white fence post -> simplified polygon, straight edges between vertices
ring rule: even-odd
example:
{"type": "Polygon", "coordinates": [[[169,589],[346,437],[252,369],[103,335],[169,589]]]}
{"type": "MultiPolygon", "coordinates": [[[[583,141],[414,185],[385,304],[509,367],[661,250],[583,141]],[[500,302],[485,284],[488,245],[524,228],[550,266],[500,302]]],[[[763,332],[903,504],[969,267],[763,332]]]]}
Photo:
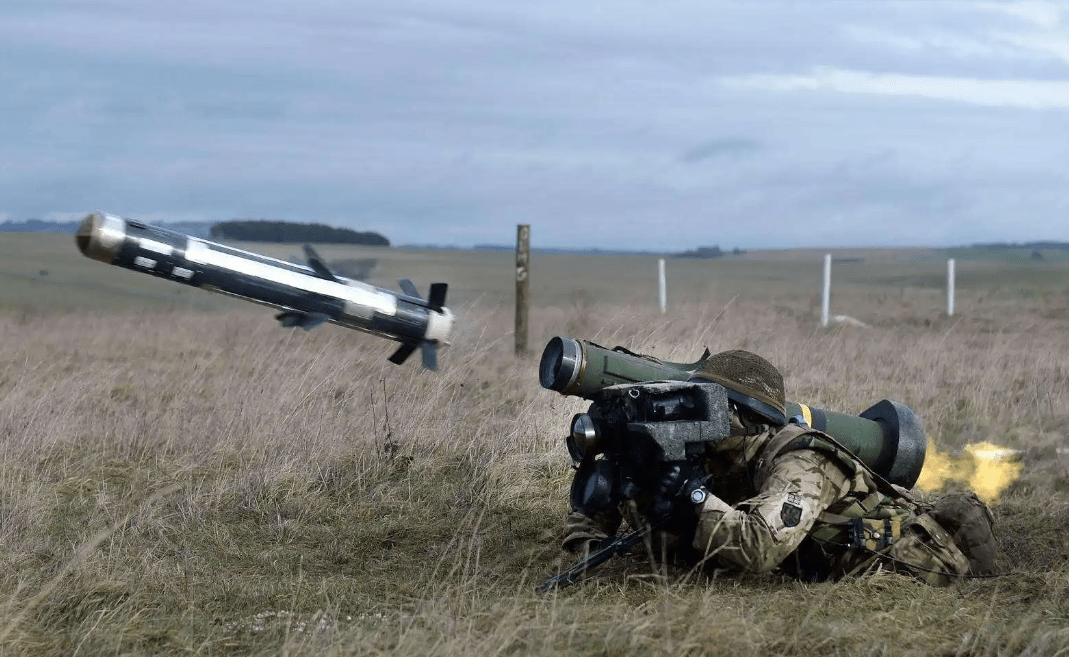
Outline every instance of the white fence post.
{"type": "Polygon", "coordinates": [[[667,295],[666,290],[666,270],[665,259],[661,258],[658,263],[659,281],[659,307],[662,314],[666,312],[667,295]]]}
{"type": "Polygon", "coordinates": [[[832,258],[831,254],[825,254],[824,258],[823,279],[822,304],[821,311],[821,326],[827,326],[829,322],[830,299],[831,266],[832,258]]]}
{"type": "Polygon", "coordinates": [[[955,292],[955,260],[952,258],[947,260],[947,316],[951,318],[954,314],[955,292]]]}

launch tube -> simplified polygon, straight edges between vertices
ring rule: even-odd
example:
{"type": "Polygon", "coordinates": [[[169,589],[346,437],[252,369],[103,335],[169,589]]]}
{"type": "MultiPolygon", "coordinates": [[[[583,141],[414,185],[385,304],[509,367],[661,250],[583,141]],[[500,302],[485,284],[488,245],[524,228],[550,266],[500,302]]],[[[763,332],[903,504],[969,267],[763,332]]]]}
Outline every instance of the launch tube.
{"type": "Polygon", "coordinates": [[[919,478],[925,460],[927,444],[925,434],[920,420],[909,407],[894,401],[885,399],[863,411],[858,416],[815,408],[794,402],[787,402],[787,415],[791,417],[801,415],[808,425],[830,435],[857,457],[891,482],[908,488],[913,486],[919,478]]]}
{"type": "Polygon", "coordinates": [[[619,384],[667,380],[687,380],[709,354],[708,349],[696,363],[688,364],[667,362],[634,353],[621,348],[609,349],[586,340],[567,338],[558,336],[551,339],[544,351],[540,361],[539,372],[540,382],[543,387],[567,395],[572,395],[590,399],[605,387],[619,384]]]}

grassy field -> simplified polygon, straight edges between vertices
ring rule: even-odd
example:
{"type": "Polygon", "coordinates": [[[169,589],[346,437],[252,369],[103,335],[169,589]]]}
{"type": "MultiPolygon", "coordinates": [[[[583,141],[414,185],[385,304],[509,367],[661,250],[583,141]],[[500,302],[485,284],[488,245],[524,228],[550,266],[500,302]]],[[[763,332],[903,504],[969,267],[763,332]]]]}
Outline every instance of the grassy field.
{"type": "MultiPolygon", "coordinates": [[[[241,309],[241,303],[195,289],[95,262],[79,255],[68,235],[0,233],[0,312],[62,312],[82,308],[101,311],[156,309],[208,311],[241,309]]],[[[901,299],[909,312],[937,317],[945,307],[946,257],[957,257],[957,289],[977,300],[1060,299],[1069,294],[1069,260],[1051,257],[1041,262],[1002,260],[997,252],[964,252],[914,248],[889,250],[863,249],[834,249],[833,295],[859,290],[878,295],[895,305],[901,299]]],[[[757,251],[715,260],[668,259],[667,272],[670,305],[710,302],[736,295],[767,301],[802,297],[808,304],[819,306],[823,250],[757,251]]],[[[369,258],[378,261],[369,283],[396,290],[398,278],[411,278],[424,292],[432,281],[444,280],[450,283],[450,305],[512,306],[514,295],[514,253],[489,251],[387,249],[341,245],[321,245],[316,247],[326,261],[369,258]]],[[[593,303],[638,308],[657,307],[657,255],[597,255],[577,256],[534,253],[531,264],[531,302],[545,308],[576,309],[593,303]]],[[[302,260],[300,245],[237,244],[241,247],[283,259],[302,260]]],[[[856,315],[864,311],[836,301],[834,312],[856,315]]]]}
{"type": "MultiPolygon", "coordinates": [[[[430,654],[1013,655],[1069,652],[1069,268],[1060,263],[959,262],[958,316],[943,317],[943,253],[877,254],[836,266],[833,313],[853,316],[869,325],[818,327],[820,258],[748,255],[738,260],[669,263],[670,312],[656,313],[655,257],[535,256],[532,266],[531,356],[512,355],[512,254],[439,251],[376,251],[375,283],[448,281],[461,325],[436,374],[386,363],[392,343],[329,325],[308,333],[277,328],[268,310],[89,261],[78,254],[67,236],[1,236],[0,246],[0,654],[430,654]],[[680,572],[661,582],[637,556],[605,564],[590,580],[548,596],[536,595],[534,585],[569,562],[557,548],[571,474],[562,438],[571,415],[586,405],[537,386],[537,356],[546,340],[559,334],[617,344],[672,360],[693,360],[704,347],[754,349],[782,368],[791,399],[854,413],[887,396],[914,407],[938,450],[956,454],[967,444],[984,440],[1023,451],[1023,473],[997,503],[1001,576],[935,589],[889,573],[825,584],[804,584],[781,577],[680,572]]],[[[367,256],[364,250],[323,248],[326,259],[367,256]]],[[[284,258],[297,247],[275,247],[284,258]]]]}

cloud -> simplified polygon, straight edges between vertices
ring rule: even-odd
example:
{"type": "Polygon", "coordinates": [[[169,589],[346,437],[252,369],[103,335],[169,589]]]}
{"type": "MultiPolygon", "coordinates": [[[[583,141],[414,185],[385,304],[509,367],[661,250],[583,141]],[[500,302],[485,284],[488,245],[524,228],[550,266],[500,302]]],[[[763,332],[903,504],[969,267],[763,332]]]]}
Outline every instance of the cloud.
{"type": "Polygon", "coordinates": [[[800,3],[784,0],[747,3],[699,0],[618,0],[610,5],[553,0],[529,4],[466,0],[366,0],[354,5],[335,0],[148,3],[129,0],[8,0],[0,4],[0,210],[18,219],[61,211],[108,210],[141,217],[306,219],[381,231],[396,242],[509,242],[518,222],[532,223],[541,244],[679,249],[703,242],[748,247],[830,243],[955,243],[969,226],[982,226],[984,240],[1025,240],[1032,229],[1064,240],[1069,143],[1052,137],[1065,131],[1065,23],[1056,6],[960,2],[800,3]],[[872,228],[889,222],[899,227],[893,233],[872,228]]]}
{"type": "MultiPolygon", "coordinates": [[[[936,66],[951,67],[969,60],[982,60],[988,66],[1014,62],[1019,66],[1022,62],[1041,63],[1047,61],[1069,63],[1069,24],[1063,22],[1064,9],[1051,3],[977,3],[971,6],[984,14],[1010,20],[982,20],[964,24],[941,21],[927,21],[925,14],[913,12],[910,20],[896,23],[866,21],[842,25],[841,32],[846,39],[862,46],[890,49],[914,58],[926,57],[925,63],[929,69],[936,66]]],[[[1063,66],[1050,77],[1064,79],[1067,71],[1063,66]]],[[[1034,73],[1041,73],[1043,69],[1035,66],[1034,73]]]]}
{"type": "Polygon", "coordinates": [[[1059,3],[1051,2],[1030,2],[988,2],[978,3],[978,7],[987,10],[1006,14],[1022,21],[1030,25],[1048,29],[1053,28],[1059,25],[1066,10],[1059,3]]]}
{"type": "Polygon", "coordinates": [[[1010,37],[997,38],[987,34],[964,33],[945,30],[895,31],[883,27],[862,24],[845,26],[842,31],[846,37],[860,44],[870,46],[880,46],[913,54],[930,56],[944,54],[957,59],[982,58],[987,59],[1010,58],[1022,58],[1030,55],[1019,47],[1005,43],[1010,37]]]}
{"type": "Polygon", "coordinates": [[[909,75],[840,69],[832,67],[816,67],[807,75],[771,75],[763,74],[721,77],[718,82],[729,87],[782,92],[809,91],[913,97],[974,104],[992,107],[1006,107],[1026,109],[1069,109],[1069,81],[1025,80],[999,80],[909,75]]]}
{"type": "Polygon", "coordinates": [[[691,148],[680,156],[679,161],[688,164],[694,164],[714,157],[743,155],[760,149],[760,144],[756,139],[737,137],[727,137],[708,141],[691,148]]]}
{"type": "Polygon", "coordinates": [[[1069,29],[1063,29],[1057,33],[1037,35],[1033,34],[1016,34],[1004,33],[999,36],[1002,41],[1015,47],[1021,52],[1036,58],[1053,58],[1069,64],[1069,29]]]}

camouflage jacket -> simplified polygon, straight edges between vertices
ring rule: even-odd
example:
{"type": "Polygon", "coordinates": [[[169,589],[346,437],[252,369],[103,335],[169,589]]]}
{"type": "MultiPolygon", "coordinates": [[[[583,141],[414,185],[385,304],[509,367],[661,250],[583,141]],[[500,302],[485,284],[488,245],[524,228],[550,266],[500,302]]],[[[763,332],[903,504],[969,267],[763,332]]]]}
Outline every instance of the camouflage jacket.
{"type": "MultiPolygon", "coordinates": [[[[709,477],[709,497],[697,508],[691,548],[698,558],[722,566],[763,573],[778,568],[790,574],[812,580],[835,578],[879,563],[889,569],[906,571],[932,584],[944,584],[969,571],[969,562],[947,533],[902,492],[878,483],[869,470],[836,446],[830,437],[804,426],[790,425],[747,436],[733,436],[719,443],[706,457],[703,466],[709,477]]],[[[627,513],[626,509],[591,519],[574,510],[569,517],[565,547],[587,538],[598,538],[615,533],[627,513]]],[[[631,514],[630,523],[642,522],[631,514]]]]}

